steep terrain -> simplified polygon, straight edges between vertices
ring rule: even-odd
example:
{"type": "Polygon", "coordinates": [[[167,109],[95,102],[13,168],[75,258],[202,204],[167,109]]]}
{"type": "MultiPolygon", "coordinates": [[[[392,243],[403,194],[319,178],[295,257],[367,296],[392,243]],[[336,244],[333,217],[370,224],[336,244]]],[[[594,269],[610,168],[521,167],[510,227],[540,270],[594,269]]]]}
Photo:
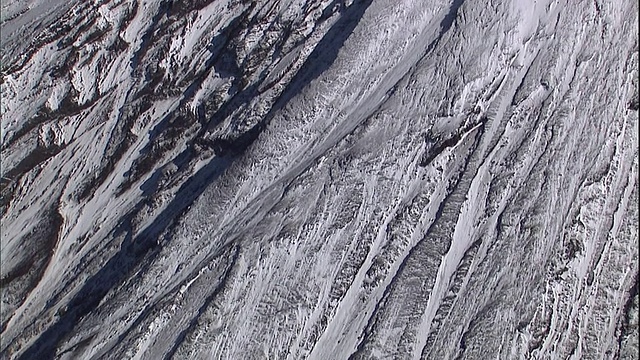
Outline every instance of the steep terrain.
{"type": "Polygon", "coordinates": [[[635,1],[319,0],[110,0],[78,1],[15,0],[2,2],[1,247],[0,359],[567,359],[638,358],[638,5],[635,1]]]}

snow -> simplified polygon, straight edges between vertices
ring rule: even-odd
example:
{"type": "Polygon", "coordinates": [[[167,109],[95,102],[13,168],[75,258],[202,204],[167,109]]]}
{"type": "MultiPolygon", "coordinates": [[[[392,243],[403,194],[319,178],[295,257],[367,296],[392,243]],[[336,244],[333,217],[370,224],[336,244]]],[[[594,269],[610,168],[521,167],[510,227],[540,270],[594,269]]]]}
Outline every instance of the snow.
{"type": "Polygon", "coordinates": [[[3,4],[3,54],[1,134],[2,144],[2,297],[0,358],[271,358],[294,359],[399,358],[555,358],[614,357],[632,352],[634,306],[631,289],[637,278],[638,114],[631,101],[637,96],[637,5],[612,2],[515,1],[488,5],[478,1],[254,1],[163,2],[159,1],[53,2],[35,1],[3,4]]]}

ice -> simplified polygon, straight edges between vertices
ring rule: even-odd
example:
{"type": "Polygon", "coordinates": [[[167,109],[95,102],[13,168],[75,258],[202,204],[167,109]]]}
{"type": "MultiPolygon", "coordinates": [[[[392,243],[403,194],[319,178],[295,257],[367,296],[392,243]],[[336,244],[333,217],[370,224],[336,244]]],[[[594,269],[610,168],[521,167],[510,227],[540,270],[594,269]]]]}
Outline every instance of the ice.
{"type": "Polygon", "coordinates": [[[637,358],[638,199],[637,4],[629,2],[514,1],[510,2],[450,1],[141,1],[49,2],[36,0],[3,3],[2,36],[3,41],[0,208],[2,301],[0,357],[10,359],[136,358],[305,359],[396,358],[400,359],[637,358]]]}

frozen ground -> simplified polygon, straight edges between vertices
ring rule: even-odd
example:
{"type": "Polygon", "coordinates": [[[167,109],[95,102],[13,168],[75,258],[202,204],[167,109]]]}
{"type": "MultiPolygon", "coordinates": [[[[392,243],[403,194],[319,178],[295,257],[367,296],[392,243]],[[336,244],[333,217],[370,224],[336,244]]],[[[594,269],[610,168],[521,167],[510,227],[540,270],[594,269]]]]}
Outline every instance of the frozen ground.
{"type": "Polygon", "coordinates": [[[16,1],[2,2],[1,247],[1,359],[638,359],[638,5],[635,1],[319,0],[188,0],[16,1]]]}

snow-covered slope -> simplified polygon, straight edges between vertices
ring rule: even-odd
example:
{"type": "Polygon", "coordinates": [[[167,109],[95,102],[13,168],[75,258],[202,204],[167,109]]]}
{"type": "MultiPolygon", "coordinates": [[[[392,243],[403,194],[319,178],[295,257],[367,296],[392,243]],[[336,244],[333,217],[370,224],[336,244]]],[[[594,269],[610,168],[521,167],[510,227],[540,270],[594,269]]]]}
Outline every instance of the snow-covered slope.
{"type": "Polygon", "coordinates": [[[2,3],[1,264],[2,295],[0,357],[10,359],[492,359],[563,359],[638,358],[638,4],[622,1],[332,0],[143,0],[61,1],[27,0],[2,3]]]}

